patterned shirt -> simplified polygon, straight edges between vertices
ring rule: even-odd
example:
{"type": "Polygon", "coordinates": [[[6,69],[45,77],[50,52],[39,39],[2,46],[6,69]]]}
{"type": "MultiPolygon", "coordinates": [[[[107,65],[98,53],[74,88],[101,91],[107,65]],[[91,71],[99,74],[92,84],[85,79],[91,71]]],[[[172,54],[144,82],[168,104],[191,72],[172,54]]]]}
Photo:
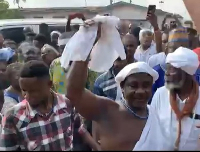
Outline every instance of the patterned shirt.
{"type": "MultiPolygon", "coordinates": [[[[53,82],[53,90],[58,93],[63,94],[67,93],[66,92],[66,84],[67,86],[66,75],[67,71],[63,71],[65,70],[61,67],[60,58],[58,58],[54,60],[50,66],[50,75],[51,79],[53,82]]],[[[96,79],[98,75],[97,73],[90,70],[89,70],[88,74],[88,78],[86,86],[87,89],[92,90],[93,90],[93,86],[96,79]]]]}
{"type": "Polygon", "coordinates": [[[97,78],[94,85],[93,93],[97,95],[106,97],[111,99],[115,101],[117,96],[117,83],[115,81],[115,77],[112,71],[113,70],[109,70],[109,71],[104,73],[97,78]]]}
{"type": "Polygon", "coordinates": [[[6,115],[3,119],[3,125],[2,132],[0,136],[0,151],[6,151],[10,150],[14,151],[20,148],[20,149],[24,150],[33,151],[70,151],[72,148],[72,136],[71,112],[72,108],[69,102],[66,98],[61,95],[55,93],[55,98],[54,105],[51,112],[47,115],[43,115],[39,114],[36,110],[32,109],[29,104],[28,101],[24,100],[18,104],[13,107],[6,115]]]}

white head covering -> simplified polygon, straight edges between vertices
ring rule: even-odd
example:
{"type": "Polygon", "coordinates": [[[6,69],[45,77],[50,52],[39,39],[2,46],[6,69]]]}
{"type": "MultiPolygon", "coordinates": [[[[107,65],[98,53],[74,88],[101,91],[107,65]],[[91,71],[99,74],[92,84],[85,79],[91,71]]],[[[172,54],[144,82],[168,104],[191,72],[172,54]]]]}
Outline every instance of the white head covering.
{"type": "Polygon", "coordinates": [[[148,65],[147,63],[143,62],[135,62],[137,63],[133,63],[126,66],[119,72],[115,78],[115,82],[116,80],[117,84],[121,85],[119,84],[126,79],[126,78],[132,74],[139,73],[146,73],[152,76],[153,78],[153,83],[157,80],[159,76],[157,72],[148,65]]]}
{"type": "Polygon", "coordinates": [[[61,33],[58,31],[52,31],[50,35],[51,36],[54,34],[59,34],[57,35],[61,36],[61,33]]]}
{"type": "Polygon", "coordinates": [[[169,53],[167,56],[166,60],[167,61],[165,62],[170,64],[176,68],[180,68],[184,71],[190,75],[194,75],[199,66],[199,62],[197,54],[195,53],[191,50],[187,48],[181,47],[180,47],[173,52],[174,53],[169,53]]]}

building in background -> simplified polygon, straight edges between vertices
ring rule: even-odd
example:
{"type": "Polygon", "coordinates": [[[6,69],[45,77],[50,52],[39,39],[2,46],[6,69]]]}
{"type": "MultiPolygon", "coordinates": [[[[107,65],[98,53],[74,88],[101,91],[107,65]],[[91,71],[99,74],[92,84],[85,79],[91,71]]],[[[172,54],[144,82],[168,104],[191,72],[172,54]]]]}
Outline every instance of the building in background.
{"type": "MultiPolygon", "coordinates": [[[[129,3],[123,2],[121,1],[107,6],[93,7],[71,7],[57,8],[59,7],[53,8],[27,8],[21,9],[21,12],[25,19],[26,18],[67,18],[69,14],[79,12],[84,14],[86,18],[91,18],[95,16],[97,14],[108,14],[119,17],[120,19],[124,20],[128,20],[128,22],[136,24],[149,29],[150,25],[148,21],[146,21],[147,9],[147,7],[137,5],[129,3]]],[[[161,26],[163,19],[168,12],[164,12],[164,11],[158,9],[157,11],[156,9],[156,15],[158,16],[158,20],[159,26],[161,26]]],[[[179,15],[178,16],[179,20],[183,21],[183,17],[179,15]]]]}

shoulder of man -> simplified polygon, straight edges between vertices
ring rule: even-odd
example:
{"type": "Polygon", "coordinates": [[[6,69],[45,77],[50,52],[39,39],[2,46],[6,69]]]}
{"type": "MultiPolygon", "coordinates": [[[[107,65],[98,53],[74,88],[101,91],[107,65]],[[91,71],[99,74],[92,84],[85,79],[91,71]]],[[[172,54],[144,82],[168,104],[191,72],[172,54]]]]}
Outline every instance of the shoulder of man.
{"type": "Polygon", "coordinates": [[[25,100],[21,102],[8,109],[6,113],[5,112],[5,117],[12,116],[10,115],[15,116],[24,112],[25,111],[27,106],[25,105],[27,105],[27,101],[25,100]]]}

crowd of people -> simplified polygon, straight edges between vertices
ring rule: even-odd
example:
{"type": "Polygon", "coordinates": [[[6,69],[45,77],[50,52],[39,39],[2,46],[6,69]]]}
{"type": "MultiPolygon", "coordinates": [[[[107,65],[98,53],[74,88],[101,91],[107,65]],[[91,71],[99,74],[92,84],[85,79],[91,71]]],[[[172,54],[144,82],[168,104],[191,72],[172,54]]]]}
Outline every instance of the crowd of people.
{"type": "MultiPolygon", "coordinates": [[[[102,73],[92,71],[88,65],[90,60],[82,61],[71,61],[67,68],[63,68],[60,61],[63,51],[67,51],[65,46],[79,29],[77,27],[72,29],[70,24],[71,20],[78,18],[86,20],[83,14],[77,13],[69,16],[66,28],[66,32],[62,33],[55,31],[48,33],[48,26],[44,24],[41,29],[41,33],[37,34],[29,27],[24,27],[25,40],[19,44],[9,39],[4,39],[2,34],[0,34],[0,106],[1,110],[0,145],[0,150],[5,151],[13,150],[46,151],[75,151],[128,150],[199,150],[200,120],[200,99],[199,95],[200,75],[199,60],[200,62],[200,52],[198,35],[196,29],[183,27],[173,14],[167,14],[163,21],[161,28],[158,24],[156,15],[150,12],[147,16],[147,18],[154,30],[142,28],[133,24],[126,26],[122,20],[117,28],[123,45],[125,50],[126,59],[117,58],[110,69],[102,73]],[[165,22],[168,17],[176,19],[168,25],[165,22]]],[[[101,32],[99,27],[96,42],[101,36],[101,32]]]]}

